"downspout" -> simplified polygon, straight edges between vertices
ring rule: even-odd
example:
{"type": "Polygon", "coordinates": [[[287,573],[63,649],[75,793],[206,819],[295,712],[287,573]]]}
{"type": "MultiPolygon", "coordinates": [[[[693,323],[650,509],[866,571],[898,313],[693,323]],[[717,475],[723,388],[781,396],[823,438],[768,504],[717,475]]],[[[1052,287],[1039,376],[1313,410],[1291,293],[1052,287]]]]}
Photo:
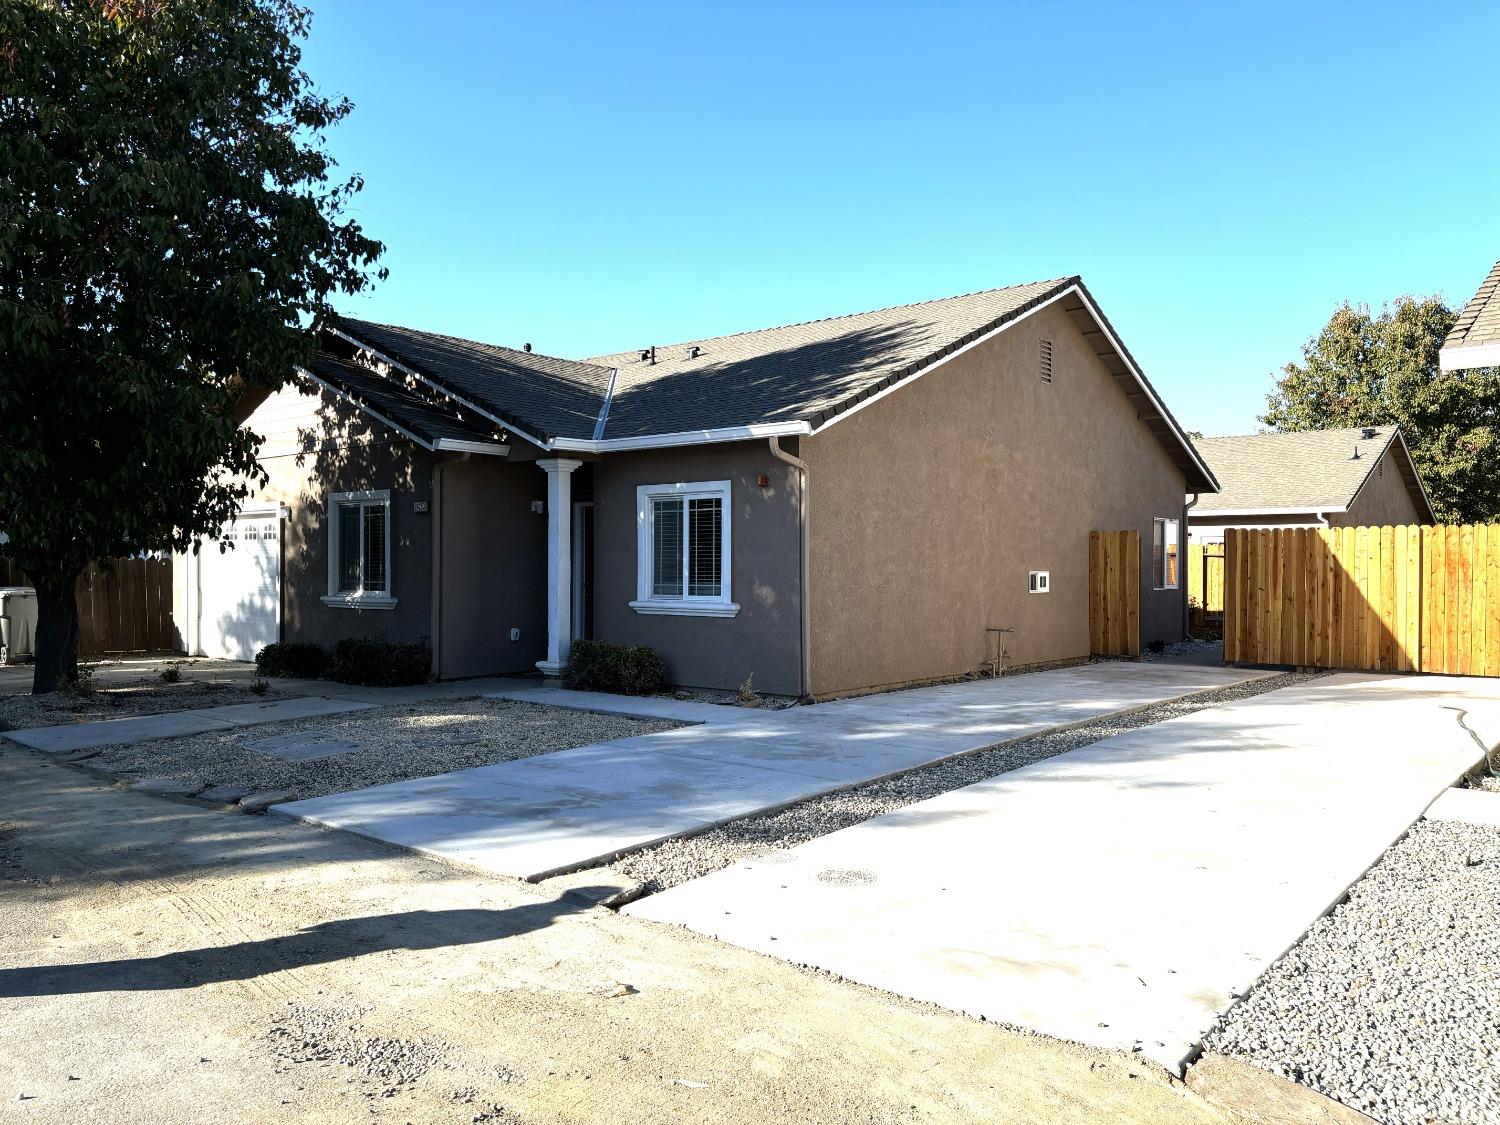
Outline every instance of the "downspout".
{"type": "MultiPolygon", "coordinates": [[[[1183,534],[1181,538],[1183,561],[1188,561],[1190,557],[1191,532],[1190,527],[1190,511],[1200,501],[1200,493],[1194,492],[1184,506],[1182,526],[1183,534]]],[[[1191,585],[1191,575],[1184,588],[1182,608],[1183,629],[1182,636],[1185,641],[1190,637],[1190,603],[1189,593],[1191,585]]]]}
{"type": "Polygon", "coordinates": [[[806,699],[810,696],[809,608],[807,598],[809,584],[808,531],[808,467],[805,461],[782,450],[778,435],[768,438],[770,454],[798,471],[799,477],[799,574],[800,662],[801,698],[806,699]]]}
{"type": "Polygon", "coordinates": [[[442,673],[443,566],[443,551],[442,547],[443,527],[442,519],[443,507],[443,471],[448,462],[439,459],[433,466],[431,482],[431,502],[432,510],[430,523],[432,539],[431,612],[431,630],[432,673],[434,679],[441,679],[442,673]]]}

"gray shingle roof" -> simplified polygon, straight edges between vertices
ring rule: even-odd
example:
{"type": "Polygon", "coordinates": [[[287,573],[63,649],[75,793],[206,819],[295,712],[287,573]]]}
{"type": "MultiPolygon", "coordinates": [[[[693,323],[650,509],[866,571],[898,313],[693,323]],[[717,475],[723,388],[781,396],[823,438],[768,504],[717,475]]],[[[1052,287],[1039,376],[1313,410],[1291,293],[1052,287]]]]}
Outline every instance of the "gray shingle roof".
{"type": "Polygon", "coordinates": [[[458,414],[448,406],[440,406],[422,398],[398,383],[351,362],[322,352],[309,366],[311,373],[430,446],[443,439],[492,443],[496,440],[494,424],[481,417],[469,419],[458,414]]]}
{"type": "Polygon", "coordinates": [[[1218,495],[1204,497],[1199,507],[1208,511],[1262,512],[1290,508],[1338,511],[1347,508],[1398,432],[1395,426],[1369,427],[1374,436],[1366,439],[1362,428],[1204,438],[1194,443],[1222,485],[1218,495]],[[1357,447],[1360,455],[1358,461],[1351,457],[1357,447]]]}
{"type": "Polygon", "coordinates": [[[592,358],[589,363],[618,369],[619,373],[603,437],[612,438],[802,420],[815,426],[1074,283],[1075,277],[1019,285],[956,297],[724,336],[656,347],[654,365],[637,350],[592,358]]]}
{"type": "Polygon", "coordinates": [[[1479,289],[1462,310],[1444,342],[1444,349],[1485,344],[1500,343],[1500,261],[1497,261],[1479,289]]]}
{"type": "Polygon", "coordinates": [[[526,433],[545,440],[557,437],[590,438],[612,374],[610,368],[417,330],[340,317],[342,330],[387,356],[451,388],[456,393],[526,433]]]}

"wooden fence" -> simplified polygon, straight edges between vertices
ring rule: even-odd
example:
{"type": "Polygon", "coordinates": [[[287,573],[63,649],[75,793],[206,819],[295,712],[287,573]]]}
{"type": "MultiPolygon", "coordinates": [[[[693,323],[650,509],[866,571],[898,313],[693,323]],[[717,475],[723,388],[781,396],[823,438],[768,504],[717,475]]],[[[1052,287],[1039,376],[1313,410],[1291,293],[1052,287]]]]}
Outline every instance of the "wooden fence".
{"type": "Polygon", "coordinates": [[[1211,617],[1222,615],[1224,608],[1224,571],[1225,545],[1221,543],[1202,544],[1190,543],[1188,550],[1188,581],[1189,597],[1202,613],[1211,617]]]}
{"type": "Polygon", "coordinates": [[[1500,676],[1500,524],[1226,531],[1225,657],[1228,661],[1384,671],[1411,671],[1500,676]]]}
{"type": "MultiPolygon", "coordinates": [[[[113,560],[107,569],[94,565],[77,580],[75,590],[79,619],[79,655],[96,656],[112,653],[171,650],[174,645],[172,621],[172,566],[171,559],[144,558],[122,558],[113,560]]],[[[0,557],[0,585],[31,585],[12,560],[0,557]]]]}
{"type": "Polygon", "coordinates": [[[1140,653],[1140,584],[1141,549],[1139,531],[1094,531],[1090,533],[1090,635],[1091,653],[1097,655],[1138,657],[1140,653]]]}

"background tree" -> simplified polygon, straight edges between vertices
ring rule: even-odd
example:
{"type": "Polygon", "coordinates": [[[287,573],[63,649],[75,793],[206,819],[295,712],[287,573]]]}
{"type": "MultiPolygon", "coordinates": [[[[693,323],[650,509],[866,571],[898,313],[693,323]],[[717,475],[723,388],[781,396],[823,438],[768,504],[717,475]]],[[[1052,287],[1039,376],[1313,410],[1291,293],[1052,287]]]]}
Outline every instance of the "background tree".
{"type": "Polygon", "coordinates": [[[1287,363],[1260,421],[1278,431],[1294,431],[1374,425],[1400,425],[1439,519],[1445,522],[1486,522],[1500,517],[1500,369],[1441,373],[1437,353],[1456,316],[1438,297],[1402,297],[1373,316],[1367,306],[1341,305],[1318,335],[1303,347],[1303,363],[1287,363]]]}
{"type": "Polygon", "coordinates": [[[5,421],[0,463],[0,528],[11,537],[6,548],[37,586],[39,615],[33,691],[50,691],[77,672],[76,578],[95,560],[153,549],[195,550],[266,477],[256,461],[260,438],[238,427],[237,405],[255,390],[281,387],[315,347],[313,328],[332,313],[328,296],[364,289],[382,247],[343,213],[360,179],[335,180],[323,136],[352,106],[320,96],[299,64],[310,13],[287,0],[8,0],[0,6],[0,415],[5,421]]]}

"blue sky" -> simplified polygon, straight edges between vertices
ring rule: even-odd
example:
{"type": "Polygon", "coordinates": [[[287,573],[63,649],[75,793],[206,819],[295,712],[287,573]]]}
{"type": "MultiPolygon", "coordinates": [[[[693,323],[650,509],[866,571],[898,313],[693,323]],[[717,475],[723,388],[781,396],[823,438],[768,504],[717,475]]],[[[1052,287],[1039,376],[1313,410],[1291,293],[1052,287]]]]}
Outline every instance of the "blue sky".
{"type": "Polygon", "coordinates": [[[1376,305],[1404,293],[1438,293],[1461,305],[1500,254],[1500,99],[1494,79],[1500,5],[946,4],[510,3],[310,0],[317,13],[303,63],[325,91],[349,95],[357,109],[328,141],[342,168],[367,176],[357,214],[386,245],[390,279],[368,296],[339,302],[349,314],[576,357],[830,316],[1078,272],[1184,426],[1209,433],[1252,432],[1273,376],[1344,298],[1376,305]]]}

